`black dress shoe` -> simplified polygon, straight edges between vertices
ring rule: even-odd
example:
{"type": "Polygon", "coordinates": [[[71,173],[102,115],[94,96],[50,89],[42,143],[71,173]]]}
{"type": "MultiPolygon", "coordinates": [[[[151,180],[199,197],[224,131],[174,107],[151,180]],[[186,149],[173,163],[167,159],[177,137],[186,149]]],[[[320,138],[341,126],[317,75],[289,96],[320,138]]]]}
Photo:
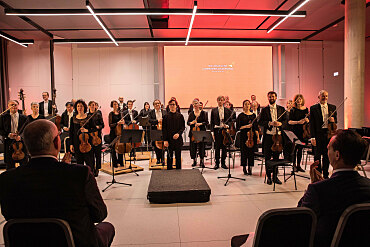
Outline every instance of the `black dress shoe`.
{"type": "Polygon", "coordinates": [[[161,164],[161,162],[162,161],[158,160],[157,159],[156,164],[161,164]]]}
{"type": "Polygon", "coordinates": [[[252,167],[248,167],[248,175],[252,175],[252,167]]]}
{"type": "Polygon", "coordinates": [[[228,167],[224,164],[223,164],[220,166],[224,169],[228,169],[228,167]]]}
{"type": "Polygon", "coordinates": [[[200,163],[201,168],[202,168],[206,167],[204,165],[204,160],[202,159],[201,158],[200,163]]]}
{"type": "Polygon", "coordinates": [[[304,168],[303,170],[300,166],[298,167],[296,167],[296,171],[301,172],[305,172],[304,168]]]}
{"type": "Polygon", "coordinates": [[[272,185],[272,181],[271,178],[267,178],[267,183],[268,185],[272,185]]]}
{"type": "Polygon", "coordinates": [[[215,170],[219,169],[219,165],[217,164],[216,164],[213,169],[215,170]]]}
{"type": "Polygon", "coordinates": [[[283,183],[276,177],[274,180],[275,185],[276,184],[280,184],[279,185],[283,183]]]}
{"type": "Polygon", "coordinates": [[[97,177],[98,177],[99,171],[97,168],[94,172],[94,176],[97,177]]]}
{"type": "Polygon", "coordinates": [[[193,162],[192,167],[195,167],[197,164],[196,160],[194,158],[193,162]]]}
{"type": "Polygon", "coordinates": [[[243,166],[243,171],[244,175],[248,175],[248,173],[246,169],[246,166],[243,166]]]}

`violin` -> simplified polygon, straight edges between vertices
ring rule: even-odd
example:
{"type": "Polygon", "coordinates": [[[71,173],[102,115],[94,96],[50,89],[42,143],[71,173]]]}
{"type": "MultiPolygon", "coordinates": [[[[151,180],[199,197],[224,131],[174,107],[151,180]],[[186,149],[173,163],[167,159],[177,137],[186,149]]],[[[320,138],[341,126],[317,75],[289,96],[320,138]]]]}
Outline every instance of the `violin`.
{"type": "MultiPolygon", "coordinates": [[[[252,125],[251,129],[247,132],[247,136],[248,138],[246,142],[247,143],[245,143],[248,148],[253,148],[254,144],[253,135],[254,135],[253,130],[253,124],[258,118],[258,117],[260,114],[257,117],[256,115],[256,119],[255,117],[250,124],[252,124],[252,125]]],[[[260,129],[259,130],[260,132],[260,129]]]]}
{"type": "MultiPolygon", "coordinates": [[[[196,131],[200,131],[200,127],[198,126],[194,126],[191,131],[193,132],[196,131]]],[[[192,136],[191,141],[195,143],[199,143],[197,141],[196,142],[194,136],[192,136]]],[[[195,120],[197,123],[198,117],[199,117],[202,111],[201,109],[199,115],[199,116],[196,117],[195,120]]],[[[208,101],[209,100],[207,100],[203,107],[203,108],[207,105],[208,101]]]]}
{"type": "MultiPolygon", "coordinates": [[[[118,154],[122,154],[131,152],[132,148],[131,143],[124,143],[120,142],[120,137],[117,142],[115,144],[115,150],[118,154]]],[[[123,125],[124,129],[129,129],[129,126],[125,124],[118,124],[117,125],[115,130],[117,136],[121,136],[122,134],[122,125],[123,125]]],[[[129,113],[126,114],[126,115],[122,117],[120,121],[124,120],[124,119],[129,113]]],[[[134,110],[136,108],[135,106],[134,110]]],[[[133,126],[130,127],[133,128],[133,126]]],[[[136,126],[138,127],[137,124],[136,126]]]]}
{"type": "Polygon", "coordinates": [[[25,153],[23,151],[23,143],[20,141],[14,141],[12,144],[13,153],[12,154],[12,159],[16,161],[23,160],[25,157],[25,153]]]}
{"type": "MultiPolygon", "coordinates": [[[[164,141],[155,141],[155,146],[159,149],[163,149],[164,145],[164,141]]],[[[162,130],[162,120],[159,120],[157,126],[157,130],[162,130]]]]}
{"type": "Polygon", "coordinates": [[[101,144],[102,142],[102,141],[98,134],[98,131],[97,131],[90,133],[91,138],[92,136],[92,144],[95,146],[97,146],[101,144]]]}
{"type": "MultiPolygon", "coordinates": [[[[310,124],[309,122],[305,122],[302,127],[303,127],[303,139],[309,139],[311,135],[310,132],[310,124]]],[[[311,114],[309,113],[307,113],[305,117],[306,118],[311,114]]]]}
{"type": "MultiPolygon", "coordinates": [[[[336,136],[337,130],[337,124],[334,122],[330,122],[329,120],[335,113],[344,103],[348,98],[347,96],[338,107],[333,112],[329,112],[329,116],[326,121],[327,121],[328,127],[328,139],[331,139],[335,134],[336,136]]],[[[325,123],[323,123],[322,127],[324,127],[325,123]]]]}
{"type": "MultiPolygon", "coordinates": [[[[86,153],[90,151],[91,151],[91,144],[89,142],[89,134],[84,132],[82,132],[79,136],[80,143],[79,148],[81,153],[86,153]]],[[[84,121],[83,125],[81,121],[81,126],[79,130],[80,132],[83,127],[94,117],[97,112],[96,110],[86,121],[84,121]]]]}
{"type": "MultiPolygon", "coordinates": [[[[233,140],[230,133],[230,130],[225,128],[222,128],[223,144],[223,145],[228,146],[232,144],[233,142],[233,140]]],[[[228,118],[226,122],[228,122],[231,118],[233,115],[234,111],[233,111],[229,118],[228,118]]],[[[222,123],[225,123],[223,122],[225,121],[221,120],[222,123]]]]}

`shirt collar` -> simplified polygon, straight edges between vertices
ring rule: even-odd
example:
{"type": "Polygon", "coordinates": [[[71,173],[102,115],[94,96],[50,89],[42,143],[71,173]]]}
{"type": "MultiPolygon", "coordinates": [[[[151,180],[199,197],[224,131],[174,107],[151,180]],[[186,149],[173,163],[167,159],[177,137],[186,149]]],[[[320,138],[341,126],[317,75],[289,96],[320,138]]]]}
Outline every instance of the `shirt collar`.
{"type": "Polygon", "coordinates": [[[53,158],[58,161],[58,160],[55,156],[51,155],[34,155],[36,156],[31,156],[31,159],[40,158],[53,158]]]}
{"type": "Polygon", "coordinates": [[[340,169],[335,169],[333,172],[333,174],[337,172],[341,172],[346,171],[347,172],[352,171],[356,171],[352,168],[342,168],[340,169]]]}
{"type": "Polygon", "coordinates": [[[270,109],[271,108],[274,108],[275,110],[276,106],[276,103],[272,104],[273,105],[269,104],[270,109]]]}
{"type": "Polygon", "coordinates": [[[323,104],[320,103],[320,106],[323,107],[327,108],[327,103],[323,104]]]}
{"type": "Polygon", "coordinates": [[[224,106],[220,106],[222,107],[218,106],[218,109],[224,109],[224,106]]]}
{"type": "Polygon", "coordinates": [[[16,113],[10,113],[11,116],[18,116],[18,112],[14,112],[16,113]]]}

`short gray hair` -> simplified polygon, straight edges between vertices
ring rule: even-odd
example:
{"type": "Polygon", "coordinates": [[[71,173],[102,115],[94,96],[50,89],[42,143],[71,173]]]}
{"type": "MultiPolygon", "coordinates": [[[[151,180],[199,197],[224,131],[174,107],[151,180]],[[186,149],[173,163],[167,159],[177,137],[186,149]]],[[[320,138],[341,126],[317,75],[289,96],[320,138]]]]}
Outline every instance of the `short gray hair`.
{"type": "Polygon", "coordinates": [[[33,105],[39,105],[39,103],[37,102],[32,102],[31,104],[31,108],[33,105]]]}
{"type": "Polygon", "coordinates": [[[55,124],[48,120],[41,119],[32,122],[25,127],[23,134],[24,141],[28,151],[31,155],[35,155],[48,154],[52,150],[53,142],[58,132],[57,128],[56,128],[55,124]]]}

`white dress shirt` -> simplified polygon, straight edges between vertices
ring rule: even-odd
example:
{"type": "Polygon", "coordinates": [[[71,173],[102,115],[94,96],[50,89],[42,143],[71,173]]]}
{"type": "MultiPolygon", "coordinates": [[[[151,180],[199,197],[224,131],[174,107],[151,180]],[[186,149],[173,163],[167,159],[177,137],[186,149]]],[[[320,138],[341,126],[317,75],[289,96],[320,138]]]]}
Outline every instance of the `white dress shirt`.
{"type": "Polygon", "coordinates": [[[49,115],[48,112],[48,100],[46,101],[44,101],[44,115],[45,117],[49,115]]]}
{"type": "Polygon", "coordinates": [[[155,110],[156,118],[156,120],[158,120],[162,119],[162,113],[160,109],[159,110],[155,110]]]}
{"type": "Polygon", "coordinates": [[[322,128],[328,128],[328,120],[329,116],[328,107],[327,103],[323,104],[320,103],[321,110],[323,119],[323,123],[324,123],[322,128]]]}
{"type": "MultiPolygon", "coordinates": [[[[277,107],[276,103],[272,105],[269,105],[271,118],[272,118],[272,122],[277,121],[277,107]]],[[[266,133],[270,135],[272,135],[276,134],[276,131],[280,136],[281,132],[279,131],[278,131],[277,127],[272,127],[271,131],[267,129],[266,133]]]]}
{"type": "Polygon", "coordinates": [[[68,118],[68,128],[70,128],[70,121],[73,116],[73,112],[74,114],[73,110],[72,112],[68,112],[67,110],[68,118]]]}
{"type": "Polygon", "coordinates": [[[17,112],[13,114],[10,114],[11,118],[11,133],[16,133],[18,130],[19,117],[19,113],[17,112]]]}

